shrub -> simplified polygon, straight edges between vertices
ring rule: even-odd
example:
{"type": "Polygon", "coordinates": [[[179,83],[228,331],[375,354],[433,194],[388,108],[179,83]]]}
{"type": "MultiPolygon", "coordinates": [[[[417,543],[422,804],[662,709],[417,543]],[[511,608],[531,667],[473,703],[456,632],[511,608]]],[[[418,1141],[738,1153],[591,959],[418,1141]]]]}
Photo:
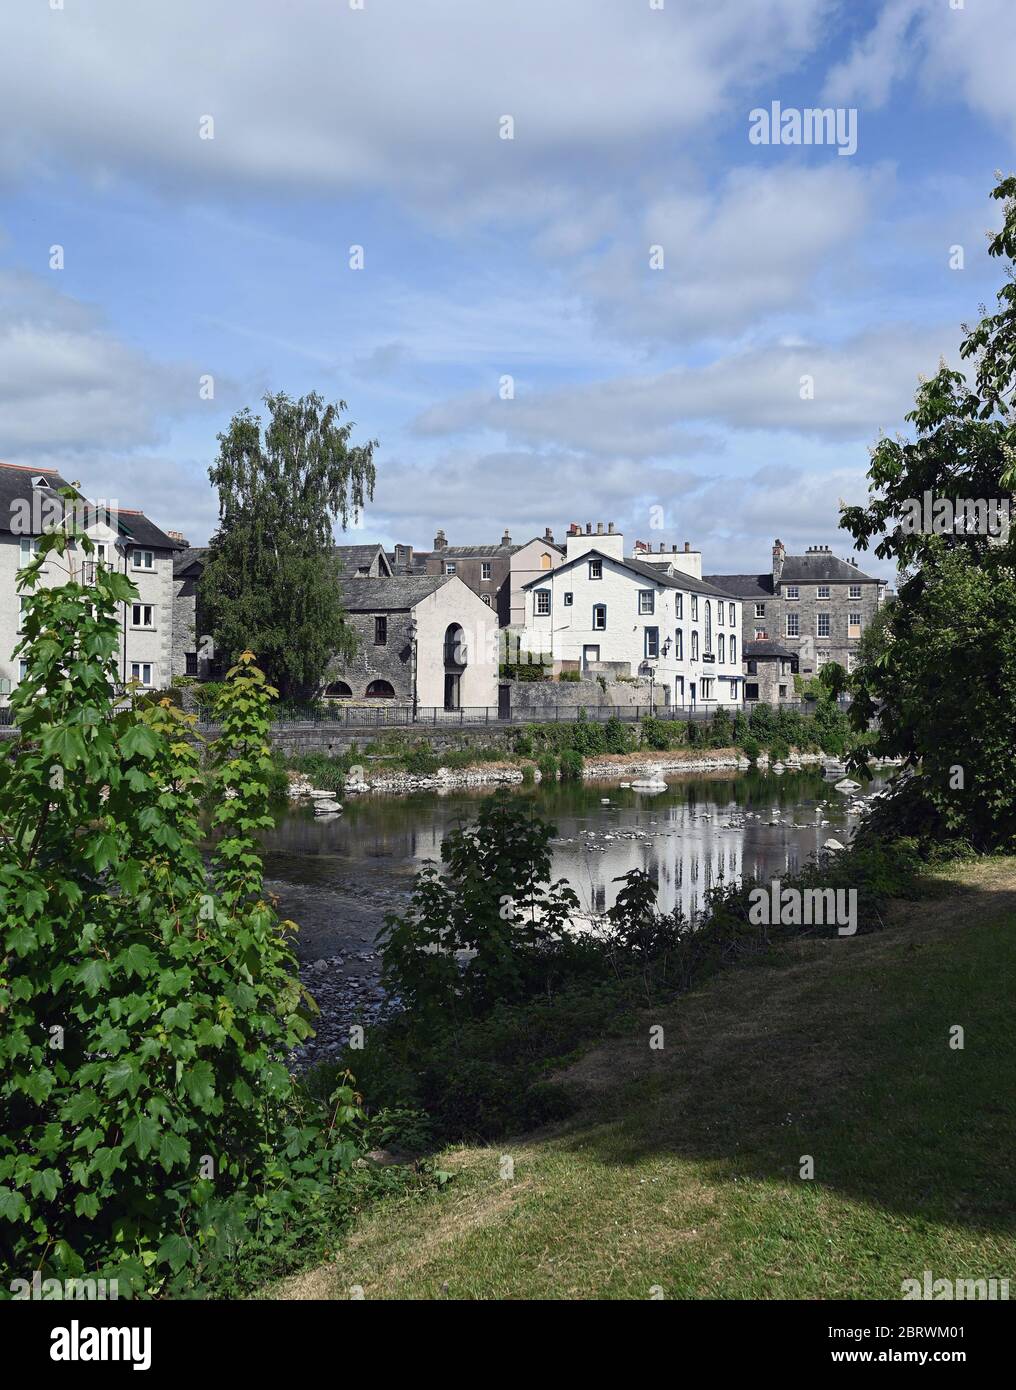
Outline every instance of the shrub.
{"type": "Polygon", "coordinates": [[[578,683],[581,681],[581,673],[577,670],[562,670],[558,677],[559,682],[578,683]]]}
{"type": "Polygon", "coordinates": [[[583,773],[583,755],[576,749],[566,749],[560,756],[560,774],[562,780],[581,780],[583,773]]]}
{"type": "Polygon", "coordinates": [[[611,716],[606,722],[603,728],[603,737],[604,751],[613,754],[622,754],[631,750],[633,741],[631,732],[621,719],[616,716],[611,716]]]}
{"type": "Polygon", "coordinates": [[[665,722],[654,716],[647,716],[641,720],[641,742],[644,747],[659,751],[667,750],[670,746],[671,733],[665,722]]]}
{"type": "Polygon", "coordinates": [[[557,780],[559,768],[558,767],[558,761],[554,754],[550,753],[545,753],[539,758],[537,765],[541,774],[541,778],[545,780],[557,780]]]}
{"type": "Polygon", "coordinates": [[[761,745],[757,739],[749,736],[744,741],[742,745],[743,752],[752,764],[756,763],[762,751],[761,745]]]}
{"type": "Polygon", "coordinates": [[[403,764],[407,772],[420,776],[432,776],[437,770],[440,764],[428,741],[421,741],[403,758],[403,764]]]}

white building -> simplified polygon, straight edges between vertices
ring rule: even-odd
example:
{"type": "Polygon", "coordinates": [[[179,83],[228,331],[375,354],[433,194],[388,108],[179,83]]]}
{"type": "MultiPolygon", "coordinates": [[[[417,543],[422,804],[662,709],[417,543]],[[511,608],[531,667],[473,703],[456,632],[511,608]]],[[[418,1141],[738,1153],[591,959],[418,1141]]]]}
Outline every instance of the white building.
{"type": "Polygon", "coordinates": [[[669,706],[740,705],[742,690],[740,639],[741,601],[672,563],[678,557],[693,570],[698,552],[669,552],[650,563],[624,555],[623,536],[600,523],[596,533],[573,526],[566,538],[566,558],[556,569],[527,583],[524,647],[552,661],[554,673],[572,669],[612,677],[652,676],[658,702],[669,706]]]}
{"type": "MultiPolygon", "coordinates": [[[[81,499],[85,531],[95,544],[95,553],[89,558],[79,549],[48,559],[42,578],[45,585],[56,586],[67,582],[71,574],[87,583],[97,563],[118,568],[130,578],[139,592],[136,601],[120,606],[121,637],[117,671],[123,683],[133,680],[150,689],[168,687],[172,676],[174,555],[187,547],[184,540],[161,530],[139,511],[111,510],[107,516],[81,499]]],[[[57,491],[70,485],[52,470],[0,463],[0,690],[14,688],[24,675],[25,660],[14,655],[22,635],[21,612],[23,603],[17,587],[18,571],[28,563],[44,531],[53,529],[63,504],[57,491]]]]}

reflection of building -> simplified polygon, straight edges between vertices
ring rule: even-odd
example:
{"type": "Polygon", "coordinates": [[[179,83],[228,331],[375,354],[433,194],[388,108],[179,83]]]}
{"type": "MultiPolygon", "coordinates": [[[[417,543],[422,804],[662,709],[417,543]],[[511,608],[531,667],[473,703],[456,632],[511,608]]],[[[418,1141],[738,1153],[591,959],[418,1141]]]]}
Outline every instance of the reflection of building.
{"type": "Polygon", "coordinates": [[[694,572],[701,560],[697,552],[665,552],[645,558],[624,557],[623,536],[600,522],[596,533],[573,526],[566,537],[566,557],[555,569],[528,582],[523,646],[552,660],[554,672],[576,671],[622,679],[651,675],[658,704],[675,706],[740,704],[742,677],[739,646],[741,624],[740,601],[694,572]]]}
{"type": "Polygon", "coordinates": [[[887,594],[886,582],[861,572],[855,562],[835,557],[828,546],[810,546],[804,555],[788,555],[782,541],[775,540],[771,573],[756,575],[710,575],[709,581],[739,596],[743,603],[742,646],[752,642],[780,643],[799,658],[801,676],[811,679],[827,661],[835,661],[850,671],[861,634],[876,615],[887,594]]]}
{"type": "Polygon", "coordinates": [[[456,577],[413,575],[358,579],[343,585],[343,603],[357,638],[357,652],[349,662],[332,664],[326,694],[333,698],[378,699],[424,707],[495,707],[497,703],[497,616],[456,577]]]}

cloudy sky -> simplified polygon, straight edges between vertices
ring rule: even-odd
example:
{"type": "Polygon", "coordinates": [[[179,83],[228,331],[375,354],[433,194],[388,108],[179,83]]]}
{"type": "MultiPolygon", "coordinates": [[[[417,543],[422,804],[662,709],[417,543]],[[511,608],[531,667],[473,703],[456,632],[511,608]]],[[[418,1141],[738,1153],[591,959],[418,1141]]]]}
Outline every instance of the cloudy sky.
{"type": "Polygon", "coordinates": [[[439,525],[452,543],[528,537],[575,522],[612,520],[632,539],[694,543],[712,572],[766,567],[775,534],[793,551],[817,542],[850,553],[836,526],[838,500],[863,501],[868,449],[880,432],[902,431],[918,377],[957,357],[961,327],[998,288],[984,236],[1000,219],[988,196],[996,171],[1016,164],[1016,2],[1007,0],[361,0],[4,0],[0,31],[0,458],[48,465],[202,543],[218,516],[206,472],[231,414],[272,389],[346,399],[359,438],[378,438],[378,489],[356,538],[429,546],[439,525]],[[751,110],[780,106],[856,108],[857,151],[751,142],[751,110]]]}

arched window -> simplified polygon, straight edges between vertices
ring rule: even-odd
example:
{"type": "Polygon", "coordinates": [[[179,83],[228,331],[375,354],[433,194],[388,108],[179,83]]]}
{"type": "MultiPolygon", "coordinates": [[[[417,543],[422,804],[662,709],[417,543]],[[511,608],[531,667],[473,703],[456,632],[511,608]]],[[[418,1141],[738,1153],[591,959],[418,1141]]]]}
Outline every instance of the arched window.
{"type": "MultiPolygon", "coordinates": [[[[718,662],[722,664],[725,663],[725,635],[719,632],[717,637],[718,653],[718,662]]],[[[722,611],[722,605],[718,612],[722,611]]]]}
{"type": "Polygon", "coordinates": [[[444,640],[444,662],[446,667],[462,668],[467,664],[467,656],[466,639],[464,631],[459,623],[451,623],[446,629],[444,640]]]}
{"type": "Polygon", "coordinates": [[[336,681],[329,684],[326,688],[324,693],[327,698],[351,698],[352,694],[351,688],[345,681],[336,681]]]}
{"type": "Polygon", "coordinates": [[[375,680],[370,683],[365,692],[366,698],[387,699],[394,698],[395,692],[393,687],[388,681],[382,680],[375,680]]]}
{"type": "Polygon", "coordinates": [[[710,600],[706,600],[705,607],[705,630],[704,634],[705,644],[705,651],[711,654],[713,650],[712,639],[712,608],[710,600]]]}

